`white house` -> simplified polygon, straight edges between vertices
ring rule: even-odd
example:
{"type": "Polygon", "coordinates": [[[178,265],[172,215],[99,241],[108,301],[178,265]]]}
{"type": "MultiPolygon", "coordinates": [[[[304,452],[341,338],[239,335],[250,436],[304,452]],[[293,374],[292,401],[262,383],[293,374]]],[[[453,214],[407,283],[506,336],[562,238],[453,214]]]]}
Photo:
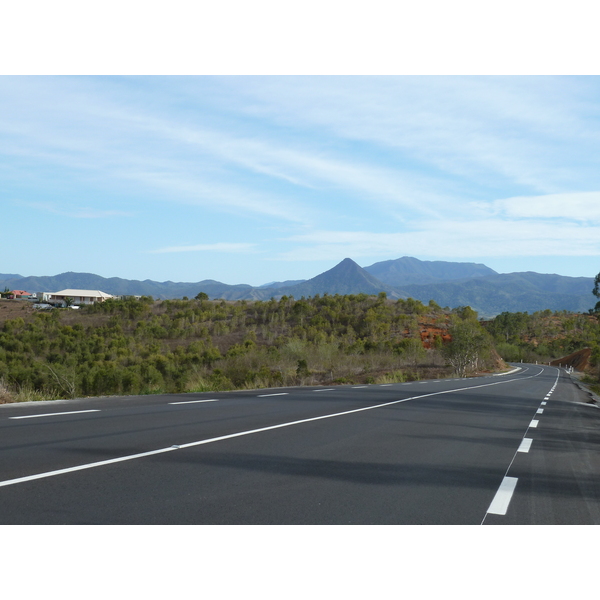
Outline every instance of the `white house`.
{"type": "Polygon", "coordinates": [[[93,304],[97,302],[103,302],[109,298],[113,298],[117,297],[98,290],[66,289],[55,293],[44,292],[42,300],[49,303],[65,305],[65,298],[71,298],[74,305],[86,305],[93,304]]]}

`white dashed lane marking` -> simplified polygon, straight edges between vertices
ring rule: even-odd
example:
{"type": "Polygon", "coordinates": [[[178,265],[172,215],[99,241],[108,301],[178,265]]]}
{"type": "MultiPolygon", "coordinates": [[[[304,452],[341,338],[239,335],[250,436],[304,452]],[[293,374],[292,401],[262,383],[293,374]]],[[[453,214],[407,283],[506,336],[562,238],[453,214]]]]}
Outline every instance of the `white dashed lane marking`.
{"type": "Polygon", "coordinates": [[[97,409],[89,409],[91,410],[74,411],[70,411],[51,413],[30,415],[9,417],[9,419],[23,419],[45,417],[56,416],[78,414],[94,412],[101,412],[97,409]]]}
{"type": "Polygon", "coordinates": [[[217,399],[205,399],[203,400],[192,400],[175,402],[171,402],[168,404],[172,405],[191,404],[197,403],[216,402],[219,400],[217,399]]]}
{"type": "Polygon", "coordinates": [[[508,509],[509,504],[512,498],[518,479],[518,478],[505,476],[487,512],[488,514],[505,515],[508,509]]]}
{"type": "Polygon", "coordinates": [[[523,439],[519,448],[518,447],[518,452],[524,453],[528,453],[531,447],[533,439],[529,438],[523,438],[523,439]]]}

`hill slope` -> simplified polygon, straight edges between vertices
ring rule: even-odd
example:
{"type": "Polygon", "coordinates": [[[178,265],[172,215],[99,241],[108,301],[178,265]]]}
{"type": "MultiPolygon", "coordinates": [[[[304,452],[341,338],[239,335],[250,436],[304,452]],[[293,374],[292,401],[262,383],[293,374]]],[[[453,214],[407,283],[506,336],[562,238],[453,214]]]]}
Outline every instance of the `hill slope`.
{"type": "Polygon", "coordinates": [[[433,299],[442,306],[456,307],[469,305],[483,317],[491,317],[503,312],[534,312],[547,309],[555,311],[565,310],[575,312],[586,312],[594,305],[594,299],[591,293],[593,278],[578,278],[532,273],[513,273],[511,274],[500,274],[463,281],[423,285],[410,285],[401,287],[401,292],[423,302],[433,299]]]}

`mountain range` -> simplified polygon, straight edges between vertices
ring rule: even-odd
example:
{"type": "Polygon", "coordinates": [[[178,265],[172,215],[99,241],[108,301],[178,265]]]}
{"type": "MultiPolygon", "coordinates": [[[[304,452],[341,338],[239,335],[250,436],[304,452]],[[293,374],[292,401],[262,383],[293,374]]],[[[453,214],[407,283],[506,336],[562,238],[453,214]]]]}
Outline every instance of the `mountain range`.
{"type": "Polygon", "coordinates": [[[64,289],[95,289],[116,295],[147,295],[159,299],[194,297],[200,292],[205,292],[211,299],[220,298],[227,300],[266,300],[286,295],[297,298],[328,294],[378,294],[384,291],[389,298],[395,299],[411,297],[426,303],[433,300],[443,307],[471,306],[481,317],[490,318],[502,312],[533,312],[546,309],[586,312],[596,303],[591,293],[594,284],[594,278],[564,276],[531,272],[500,274],[482,264],[438,261],[423,261],[409,256],[381,262],[363,268],[348,257],[331,269],[308,280],[290,280],[282,282],[272,282],[256,287],[244,284],[230,285],[213,280],[204,280],[196,283],[143,281],[103,277],[89,273],[64,273],[56,276],[26,277],[15,274],[0,274],[0,288],[22,289],[32,292],[54,292],[64,289]]]}

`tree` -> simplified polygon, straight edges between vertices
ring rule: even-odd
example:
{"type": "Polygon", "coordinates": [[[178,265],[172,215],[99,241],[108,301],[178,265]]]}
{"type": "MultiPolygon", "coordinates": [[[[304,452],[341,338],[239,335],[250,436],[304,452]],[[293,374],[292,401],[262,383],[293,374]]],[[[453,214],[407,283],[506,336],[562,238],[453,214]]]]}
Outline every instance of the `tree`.
{"type": "Polygon", "coordinates": [[[505,342],[518,341],[526,330],[530,319],[527,313],[517,312],[518,313],[503,312],[498,315],[489,323],[488,328],[493,335],[503,338],[505,342]]]}
{"type": "Polygon", "coordinates": [[[477,369],[482,359],[491,346],[489,336],[477,321],[477,319],[457,320],[449,329],[452,341],[443,348],[443,353],[446,359],[454,369],[457,375],[464,378],[468,373],[477,369]]]}
{"type": "Polygon", "coordinates": [[[594,308],[591,312],[593,312],[597,314],[600,313],[600,273],[598,273],[595,278],[594,283],[594,287],[592,291],[593,295],[599,299],[594,308]]]}
{"type": "Polygon", "coordinates": [[[65,297],[64,300],[65,306],[68,307],[72,306],[74,302],[73,298],[69,297],[65,297]]]}
{"type": "Polygon", "coordinates": [[[396,347],[395,351],[403,357],[406,361],[406,362],[415,367],[426,358],[427,353],[420,339],[412,338],[406,338],[399,342],[396,347]]]}
{"type": "Polygon", "coordinates": [[[461,319],[473,319],[477,320],[478,316],[477,312],[473,310],[470,306],[460,306],[453,309],[452,313],[456,314],[461,319]]]}
{"type": "Polygon", "coordinates": [[[204,292],[200,292],[196,295],[195,299],[201,301],[208,300],[209,298],[208,294],[204,292]]]}

